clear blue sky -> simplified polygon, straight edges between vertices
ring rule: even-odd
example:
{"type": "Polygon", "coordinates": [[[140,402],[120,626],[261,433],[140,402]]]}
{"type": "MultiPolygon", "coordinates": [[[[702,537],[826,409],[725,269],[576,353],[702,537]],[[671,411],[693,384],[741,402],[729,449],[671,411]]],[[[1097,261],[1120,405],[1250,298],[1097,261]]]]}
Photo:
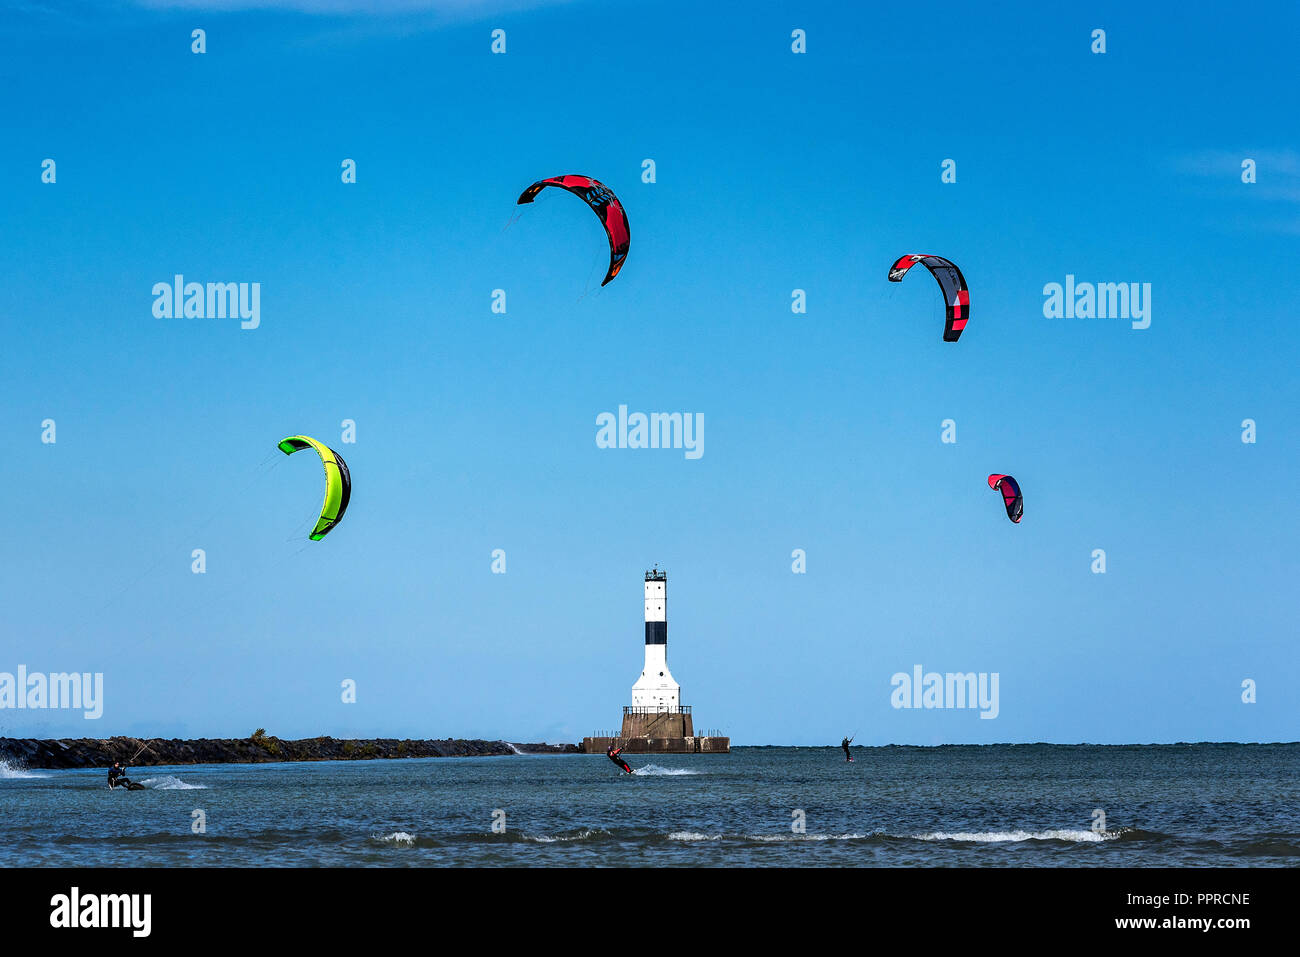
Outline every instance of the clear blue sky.
{"type": "Polygon", "coordinates": [[[0,535],[0,670],[104,672],[105,716],[0,710],[0,734],[234,736],[250,733],[573,739],[615,725],[642,663],[641,572],[656,562],[669,571],[669,660],[701,727],[722,728],[738,743],[824,744],[856,729],[860,744],[1297,739],[1297,321],[1300,195],[1294,5],[1250,17],[1231,7],[882,6],[782,4],[389,4],[378,14],[158,3],[10,5],[0,37],[0,260],[3,264],[0,437],[6,508],[0,535]],[[525,185],[566,171],[599,177],[623,198],[633,239],[623,273],[599,289],[608,254],[597,221],[577,199],[551,191],[507,228],[525,185]],[[179,272],[194,280],[261,282],[262,324],[153,318],[151,287],[179,272]],[[914,667],[1000,674],[1000,713],[893,710],[889,677],[914,667]],[[1043,318],[1043,285],[1066,278],[1152,284],[1152,324],[1043,318]],[[618,408],[703,413],[706,453],[597,449],[595,417],[618,408]],[[301,431],[337,447],[350,464],[355,488],[346,520],[322,543],[300,541],[323,493],[319,463],[275,452],[278,439],[301,431]],[[942,300],[926,274],[886,283],[888,265],[903,252],[936,252],[961,264],[972,291],[972,320],[959,344],[942,343],[942,300]],[[1025,489],[1025,521],[1012,526],[985,477],[1011,472],[1025,489]],[[192,28],[207,29],[207,54],[189,53],[192,28]],[[507,30],[507,54],[489,53],[492,28],[507,30]],[[206,549],[208,573],[190,574],[191,549],[206,549]],[[1241,159],[1258,160],[1258,183],[1241,183],[1241,159]],[[357,421],[357,444],[338,444],[343,419],[357,421]],[[1090,573],[1092,549],[1107,550],[1107,574],[1090,573]],[[1258,681],[1258,704],[1240,702],[1242,680],[1258,681]],[[792,29],[807,30],[808,53],[790,52],[792,29]],[[356,160],[359,183],[340,183],[342,160],[356,160]],[[790,313],[794,288],[807,290],[807,315],[790,313]],[[341,704],[339,683],[357,681],[358,703],[341,704]],[[1107,53],[1090,53],[1092,29],[1107,30],[1107,53]],[[1258,422],[1258,443],[1241,443],[1242,419],[1258,422]],[[489,311],[495,288],[507,290],[507,315],[489,311]],[[43,419],[57,421],[57,444],[41,444],[43,419]],[[807,550],[807,574],[791,573],[793,549],[807,550]],[[957,160],[957,184],[939,182],[946,158],[957,160]],[[40,183],[45,158],[57,161],[57,184],[40,183]],[[507,574],[490,573],[495,548],[507,552],[507,574]],[[958,424],[956,445],[939,442],[946,418],[958,424]],[[641,183],[643,159],[657,162],[657,183],[641,183]]]}

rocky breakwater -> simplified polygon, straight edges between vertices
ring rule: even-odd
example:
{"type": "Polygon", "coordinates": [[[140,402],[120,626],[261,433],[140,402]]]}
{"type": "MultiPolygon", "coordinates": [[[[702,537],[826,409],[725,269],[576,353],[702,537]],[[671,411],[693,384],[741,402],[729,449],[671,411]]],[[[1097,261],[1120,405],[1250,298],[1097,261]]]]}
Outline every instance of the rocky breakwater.
{"type": "Polygon", "coordinates": [[[142,766],[452,757],[497,756],[525,753],[576,753],[576,745],[521,744],[473,739],[339,739],[328,737],[287,740],[257,732],[245,739],[139,739],[124,737],[101,739],[40,739],[0,738],[0,760],[31,769],[61,769],[111,766],[116,761],[142,766]]]}

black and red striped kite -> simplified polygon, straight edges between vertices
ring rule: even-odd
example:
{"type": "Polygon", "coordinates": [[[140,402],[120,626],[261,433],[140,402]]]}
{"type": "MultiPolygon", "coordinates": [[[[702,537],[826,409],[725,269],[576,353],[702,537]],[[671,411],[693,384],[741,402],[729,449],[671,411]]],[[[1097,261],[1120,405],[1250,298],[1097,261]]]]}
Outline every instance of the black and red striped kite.
{"type": "Polygon", "coordinates": [[[926,254],[909,254],[901,257],[891,266],[888,277],[890,282],[900,282],[911,267],[919,262],[929,270],[937,281],[944,295],[946,306],[946,324],[943,339],[949,342],[957,342],[968,321],[970,313],[970,301],[968,287],[960,269],[952,262],[942,257],[926,254]]]}

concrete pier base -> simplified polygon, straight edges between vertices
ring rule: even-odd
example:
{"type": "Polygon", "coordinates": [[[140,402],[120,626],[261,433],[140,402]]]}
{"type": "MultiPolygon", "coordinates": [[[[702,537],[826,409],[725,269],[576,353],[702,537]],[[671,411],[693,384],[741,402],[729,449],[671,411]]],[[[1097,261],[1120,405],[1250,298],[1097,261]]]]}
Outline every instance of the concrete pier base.
{"type": "Polygon", "coordinates": [[[633,754],[656,753],[730,753],[730,738],[718,736],[695,736],[690,707],[658,709],[633,706],[624,708],[621,731],[617,737],[591,736],[583,739],[581,750],[586,753],[603,753],[612,745],[623,748],[625,753],[633,754]]]}
{"type": "Polygon", "coordinates": [[[624,714],[620,736],[625,739],[642,738],[694,738],[693,721],[690,710],[682,710],[659,712],[647,712],[628,709],[624,714]]]}

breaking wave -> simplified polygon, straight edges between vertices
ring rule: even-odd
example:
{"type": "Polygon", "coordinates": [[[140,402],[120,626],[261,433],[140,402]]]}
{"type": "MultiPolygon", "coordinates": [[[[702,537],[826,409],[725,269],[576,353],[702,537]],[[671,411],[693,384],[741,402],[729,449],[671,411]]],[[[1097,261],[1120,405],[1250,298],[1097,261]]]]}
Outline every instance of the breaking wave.
{"type": "Polygon", "coordinates": [[[864,840],[881,835],[878,834],[853,833],[843,834],[761,834],[743,835],[709,834],[687,831],[677,831],[669,834],[668,839],[673,841],[692,842],[715,841],[725,839],[763,843],[801,842],[820,841],[842,841],[864,840]]]}
{"type": "Polygon", "coordinates": [[[555,833],[526,834],[512,829],[498,835],[486,830],[482,831],[451,833],[424,836],[404,831],[396,831],[386,834],[371,834],[371,840],[394,847],[444,848],[467,844],[512,844],[531,843],[544,845],[585,841],[609,836],[611,832],[602,828],[583,828],[555,833]]]}
{"type": "Polygon", "coordinates": [[[595,829],[587,828],[571,833],[563,833],[555,835],[522,835],[524,840],[540,843],[551,843],[585,840],[610,833],[603,829],[595,829]]]}
{"type": "Polygon", "coordinates": [[[864,840],[877,835],[860,833],[840,834],[792,834],[781,835],[751,835],[746,839],[759,842],[818,841],[857,840],[864,840]]]}
{"type": "Polygon", "coordinates": [[[1056,830],[1028,831],[1024,830],[977,832],[936,832],[912,835],[914,839],[926,841],[947,841],[977,843],[1015,843],[1027,841],[1060,841],[1076,843],[1096,843],[1118,839],[1122,833],[1116,830],[1098,832],[1081,829],[1061,829],[1056,830]]]}

